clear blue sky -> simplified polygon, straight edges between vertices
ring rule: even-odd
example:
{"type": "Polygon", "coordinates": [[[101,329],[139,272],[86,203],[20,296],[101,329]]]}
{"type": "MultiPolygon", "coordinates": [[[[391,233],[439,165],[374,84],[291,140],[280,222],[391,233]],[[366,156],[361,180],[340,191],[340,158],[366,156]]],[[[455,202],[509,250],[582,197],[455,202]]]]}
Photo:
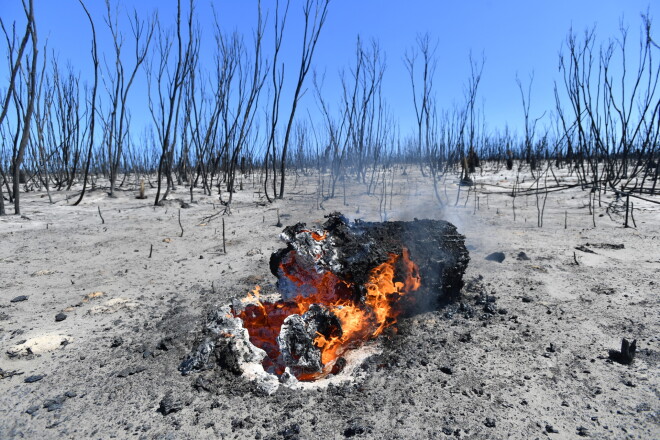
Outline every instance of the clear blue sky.
{"type": "MultiPolygon", "coordinates": [[[[435,82],[438,103],[444,107],[451,107],[454,102],[462,102],[463,87],[469,75],[468,55],[471,51],[477,59],[483,54],[486,60],[477,104],[484,107],[488,128],[501,128],[506,124],[520,131],[522,116],[520,94],[515,79],[517,73],[525,83],[532,71],[535,76],[532,97],[532,117],[554,108],[553,81],[558,79],[558,53],[570,28],[580,32],[595,25],[600,42],[618,36],[620,20],[630,28],[631,53],[635,53],[640,24],[640,14],[649,8],[652,18],[659,9],[647,0],[532,0],[498,1],[492,0],[464,1],[417,0],[332,0],[326,25],[321,36],[314,62],[315,69],[326,74],[324,96],[333,103],[340,98],[338,72],[353,63],[355,43],[358,33],[365,40],[376,38],[388,58],[384,82],[384,94],[404,133],[411,129],[414,119],[409,78],[403,62],[404,53],[414,45],[417,34],[428,32],[438,41],[438,65],[435,82]]],[[[62,66],[69,62],[91,83],[90,29],[81,7],[76,0],[35,0],[36,18],[41,42],[48,40],[50,53],[56,52],[62,66]]],[[[212,69],[213,24],[210,4],[214,5],[225,29],[236,29],[249,39],[256,20],[257,2],[250,0],[197,0],[197,9],[203,37],[202,60],[212,69]]],[[[292,0],[283,52],[289,89],[293,88],[297,72],[302,28],[302,0],[292,0]]],[[[129,34],[125,12],[136,8],[143,18],[156,9],[164,26],[173,26],[176,8],[175,0],[118,0],[124,13],[120,18],[129,34]]],[[[146,106],[145,81],[140,80],[133,91],[132,108],[134,125],[150,121],[146,106]]],[[[109,55],[109,32],[102,20],[105,10],[103,0],[86,0],[95,19],[101,47],[109,55]]],[[[4,0],[0,15],[7,25],[16,19],[22,24],[22,11],[19,0],[4,0]]],[[[315,110],[310,75],[308,85],[311,89],[304,98],[302,116],[306,105],[315,110]]],[[[3,45],[3,64],[0,68],[0,78],[5,81],[7,70],[3,45]]],[[[273,9],[274,0],[263,0],[263,10],[273,9]]],[[[273,29],[269,26],[267,32],[270,38],[273,29]]]]}

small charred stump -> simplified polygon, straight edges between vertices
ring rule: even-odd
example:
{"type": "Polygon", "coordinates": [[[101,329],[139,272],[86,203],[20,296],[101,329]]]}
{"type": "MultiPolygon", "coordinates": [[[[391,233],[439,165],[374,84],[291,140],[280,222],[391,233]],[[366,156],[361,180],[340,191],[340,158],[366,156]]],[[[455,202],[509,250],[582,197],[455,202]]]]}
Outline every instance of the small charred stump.
{"type": "Polygon", "coordinates": [[[610,359],[615,362],[625,365],[628,365],[632,363],[634,359],[636,351],[636,339],[631,342],[624,338],[623,337],[620,351],[616,350],[610,349],[608,353],[610,359]]]}

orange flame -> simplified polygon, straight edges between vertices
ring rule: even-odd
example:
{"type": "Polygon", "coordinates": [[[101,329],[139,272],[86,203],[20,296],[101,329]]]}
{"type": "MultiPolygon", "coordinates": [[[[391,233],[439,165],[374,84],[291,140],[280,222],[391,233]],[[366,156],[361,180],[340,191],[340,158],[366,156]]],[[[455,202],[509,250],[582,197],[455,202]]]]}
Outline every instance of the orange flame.
{"type": "MultiPolygon", "coordinates": [[[[322,241],[326,239],[328,234],[327,231],[324,231],[322,235],[317,232],[313,231],[311,233],[312,238],[316,241],[322,241]]],[[[305,232],[309,232],[307,231],[302,231],[305,232]]]]}
{"type": "MultiPolygon", "coordinates": [[[[265,369],[273,369],[276,374],[282,374],[285,367],[281,360],[277,338],[284,319],[292,314],[305,314],[312,304],[322,304],[335,315],[341,324],[341,335],[328,338],[318,333],[313,343],[321,352],[321,361],[324,366],[323,373],[301,374],[297,379],[304,380],[313,380],[330,373],[335,362],[345,351],[381,334],[384,329],[394,324],[402,309],[402,300],[413,301],[412,297],[406,295],[422,286],[417,265],[410,258],[409,251],[404,248],[401,256],[391,254],[388,260],[371,270],[367,281],[364,285],[366,292],[362,301],[356,301],[354,295],[354,284],[344,281],[331,272],[317,273],[296,265],[295,252],[291,251],[280,266],[282,273],[297,286],[313,287],[313,292],[307,296],[299,295],[289,301],[265,302],[260,301],[260,286],[256,287],[242,302],[249,303],[237,316],[241,318],[253,344],[265,350],[267,354],[264,364],[265,369]]],[[[315,240],[324,239],[325,236],[314,237],[315,240]]]]}

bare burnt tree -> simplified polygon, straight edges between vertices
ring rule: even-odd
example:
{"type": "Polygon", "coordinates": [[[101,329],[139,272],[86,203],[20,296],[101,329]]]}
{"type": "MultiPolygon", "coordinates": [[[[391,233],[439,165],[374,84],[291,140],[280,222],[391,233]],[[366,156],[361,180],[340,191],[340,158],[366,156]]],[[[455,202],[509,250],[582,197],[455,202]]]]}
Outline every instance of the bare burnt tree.
{"type": "Polygon", "coordinates": [[[303,44],[297,81],[287,125],[282,146],[280,170],[280,192],[277,197],[281,199],[284,194],[286,161],[290,136],[297,107],[302,95],[302,90],[305,79],[310,69],[314,52],[322,29],[327,17],[329,0],[306,0],[303,10],[304,20],[304,27],[303,44]]]}
{"type": "MultiPolygon", "coordinates": [[[[563,80],[572,110],[573,119],[568,126],[574,126],[575,134],[575,169],[579,175],[586,176],[586,172],[584,168],[584,157],[588,147],[587,140],[588,136],[584,97],[582,91],[586,86],[589,78],[585,72],[591,72],[591,66],[593,62],[592,52],[595,38],[593,30],[585,32],[583,43],[578,43],[577,38],[571,29],[567,38],[568,55],[560,54],[560,69],[563,73],[563,80]]],[[[567,139],[569,134],[567,130],[567,139]]]]}
{"type": "Polygon", "coordinates": [[[424,155],[429,146],[428,141],[430,134],[431,109],[430,106],[432,98],[433,81],[437,64],[436,52],[437,48],[437,44],[432,47],[430,34],[426,34],[417,36],[416,46],[406,53],[404,61],[409,74],[412,88],[413,102],[416,116],[417,128],[417,142],[416,144],[420,170],[423,176],[427,176],[424,169],[424,155]],[[417,65],[417,59],[421,54],[421,79],[415,71],[417,65]],[[418,93],[418,88],[421,88],[418,93]]]}
{"type": "Polygon", "coordinates": [[[562,163],[559,157],[563,157],[570,174],[572,172],[574,145],[575,125],[568,121],[568,117],[562,105],[561,100],[556,82],[554,83],[554,93],[557,124],[559,125],[558,132],[562,134],[556,140],[558,149],[557,168],[561,167],[562,163]],[[565,149],[563,146],[565,143],[565,149]]]}
{"type": "Polygon", "coordinates": [[[51,162],[51,157],[55,154],[56,150],[47,146],[46,141],[46,128],[47,122],[50,118],[51,107],[53,109],[53,94],[48,81],[46,81],[47,53],[45,45],[41,70],[36,91],[34,114],[32,128],[33,132],[30,137],[29,148],[31,152],[32,162],[35,166],[36,178],[39,182],[39,186],[43,185],[46,190],[50,203],[53,203],[52,196],[50,190],[50,173],[49,166],[51,162]],[[44,83],[46,83],[46,88],[44,91],[44,83]]]}
{"type": "MultiPolygon", "coordinates": [[[[3,123],[8,113],[12,99],[15,99],[15,90],[16,82],[20,81],[19,72],[25,50],[30,39],[32,22],[29,19],[29,10],[24,8],[25,12],[28,19],[23,37],[18,44],[15,23],[12,27],[11,36],[0,17],[0,24],[4,33],[7,45],[8,51],[7,57],[9,62],[10,78],[8,87],[2,101],[2,107],[0,115],[0,127],[4,128],[3,123]]],[[[9,187],[9,180],[3,169],[2,163],[0,161],[0,176],[7,186],[7,190],[11,201],[13,200],[13,196],[12,191],[9,187]]],[[[2,182],[0,182],[0,215],[6,215],[2,186],[2,182]]],[[[3,152],[7,137],[3,132],[3,152]]]]}
{"type": "Polygon", "coordinates": [[[279,118],[280,102],[281,94],[284,81],[284,64],[279,64],[278,59],[283,39],[283,35],[290,2],[291,1],[287,0],[281,19],[280,18],[279,0],[277,0],[275,7],[274,30],[274,41],[273,62],[271,70],[272,90],[272,105],[269,117],[270,121],[268,132],[268,138],[264,160],[264,193],[268,201],[272,202],[268,192],[268,187],[269,169],[272,164],[272,180],[273,198],[277,198],[277,154],[276,137],[279,118]]]}
{"type": "MultiPolygon", "coordinates": [[[[628,190],[630,185],[635,185],[635,181],[642,169],[646,168],[649,161],[648,152],[651,147],[651,139],[657,136],[657,122],[660,110],[660,96],[656,93],[660,76],[660,63],[654,60],[653,54],[658,54],[658,47],[653,45],[651,32],[653,24],[647,15],[643,15],[636,70],[630,79],[631,89],[626,88],[628,69],[627,40],[627,30],[621,25],[621,37],[615,41],[619,48],[622,75],[621,84],[618,88],[613,84],[613,77],[609,73],[609,59],[607,54],[601,58],[605,81],[605,96],[612,108],[616,127],[620,127],[618,135],[612,134],[615,155],[621,158],[610,175],[615,179],[609,179],[610,186],[615,187],[620,185],[628,190]]],[[[593,121],[594,117],[591,113],[589,118],[593,121]]]]}
{"type": "MultiPolygon", "coordinates": [[[[660,99],[656,99],[656,103],[649,108],[648,116],[644,118],[640,129],[642,134],[638,151],[635,167],[630,177],[631,180],[637,178],[639,172],[642,176],[638,191],[640,194],[645,193],[655,194],[656,186],[658,181],[660,168],[658,164],[660,160],[658,153],[660,146],[660,99]],[[645,188],[646,179],[652,180],[652,185],[650,189],[645,188]]],[[[648,14],[642,14],[643,28],[643,34],[646,38],[645,50],[660,52],[660,47],[653,39],[651,32],[652,26],[652,22],[648,14]]],[[[655,97],[660,75],[660,66],[653,67],[651,55],[649,54],[648,60],[649,84],[645,93],[655,97]],[[652,87],[649,86],[652,80],[652,87]]]]}
{"type": "MultiPolygon", "coordinates": [[[[188,59],[189,69],[188,77],[184,83],[184,87],[181,98],[184,103],[184,110],[181,117],[177,119],[179,125],[180,149],[178,160],[172,157],[173,171],[178,185],[182,185],[186,182],[190,182],[191,139],[190,134],[193,129],[192,124],[192,115],[190,111],[190,107],[191,97],[194,97],[196,92],[196,77],[198,73],[201,74],[201,66],[199,66],[201,39],[201,29],[194,27],[188,37],[192,43],[189,47],[188,59]]],[[[203,86],[199,92],[203,94],[203,86]]],[[[198,129],[202,127],[195,127],[198,129]]]]}
{"type": "MultiPolygon", "coordinates": [[[[383,142],[384,120],[385,116],[382,97],[382,81],[385,69],[385,65],[381,51],[376,41],[372,41],[370,48],[365,49],[358,36],[356,55],[357,59],[355,68],[351,73],[353,84],[353,93],[348,114],[350,118],[348,135],[350,136],[349,156],[355,165],[356,179],[362,183],[366,183],[367,165],[370,158],[378,161],[379,151],[374,150],[383,142]]],[[[345,104],[349,105],[344,92],[345,104]]],[[[345,88],[345,79],[341,80],[345,88]]]]}
{"type": "Polygon", "coordinates": [[[529,78],[529,82],[526,93],[522,83],[518,76],[516,76],[516,80],[521,96],[524,118],[524,134],[525,132],[524,146],[525,162],[530,165],[531,172],[536,171],[536,158],[532,153],[532,148],[534,140],[536,128],[538,121],[542,119],[543,115],[530,121],[531,94],[534,77],[534,73],[532,73],[529,78]]]}
{"type": "MultiPolygon", "coordinates": [[[[2,107],[0,110],[0,128],[5,126],[3,124],[10,108],[11,101],[15,96],[15,88],[19,73],[24,54],[31,35],[34,19],[32,12],[32,3],[31,0],[27,9],[24,1],[23,4],[27,20],[24,33],[19,44],[14,23],[11,35],[0,17],[0,26],[3,30],[8,48],[8,57],[10,76],[8,86],[2,100],[2,107]]],[[[13,193],[9,186],[9,180],[3,168],[2,162],[0,161],[0,193],[0,215],[6,215],[2,185],[6,185],[10,201],[13,201],[13,193]]],[[[6,136],[3,135],[3,152],[5,143],[6,136]]]]}
{"type": "MultiPolygon", "coordinates": [[[[365,136],[364,145],[361,155],[362,161],[358,166],[362,168],[363,178],[363,183],[367,184],[367,193],[370,193],[375,183],[374,178],[378,166],[387,164],[399,136],[398,128],[394,122],[382,92],[382,78],[385,67],[384,62],[380,65],[374,61],[380,60],[379,56],[373,58],[374,62],[373,66],[379,65],[383,69],[367,69],[372,72],[379,72],[374,94],[365,106],[367,115],[363,116],[365,136]],[[368,168],[371,168],[369,183],[365,180],[368,168]]],[[[373,74],[369,77],[374,79],[373,74]]]]}
{"type": "Polygon", "coordinates": [[[160,24],[160,20],[156,20],[157,37],[158,42],[156,52],[146,65],[148,87],[148,105],[156,131],[161,149],[157,173],[157,190],[154,201],[155,206],[165,199],[174,185],[172,178],[172,172],[175,147],[177,142],[179,114],[185,82],[189,79],[191,71],[191,64],[196,44],[193,31],[194,4],[193,0],[189,1],[185,27],[182,21],[181,0],[177,0],[177,10],[175,34],[174,38],[170,31],[163,29],[160,24]],[[166,188],[165,193],[161,199],[162,178],[166,177],[166,188]],[[172,54],[175,43],[175,52],[172,54]]]}
{"type": "Polygon", "coordinates": [[[104,129],[106,140],[108,175],[110,183],[109,196],[113,198],[125,141],[129,133],[129,117],[127,103],[129,93],[140,67],[146,58],[155,27],[153,21],[145,22],[139,19],[136,11],[128,20],[132,31],[134,61],[127,71],[122,55],[125,40],[118,21],[120,16],[117,5],[113,13],[110,0],[106,0],[106,14],[105,21],[111,34],[114,52],[114,63],[110,66],[106,65],[106,74],[104,80],[110,106],[104,120],[104,129]]]}
{"type": "MultiPolygon", "coordinates": [[[[178,185],[189,184],[190,196],[190,201],[193,202],[193,191],[201,174],[205,170],[204,163],[208,155],[209,145],[217,123],[217,110],[220,101],[212,99],[218,95],[206,96],[207,85],[212,84],[199,64],[199,54],[201,39],[200,29],[196,29],[193,37],[194,43],[190,59],[190,75],[185,84],[183,95],[184,109],[180,123],[181,150],[175,171],[178,185]],[[215,103],[211,114],[207,116],[207,107],[211,107],[215,103]],[[194,167],[194,162],[198,162],[200,164],[194,167]]],[[[206,183],[205,177],[202,182],[206,183]]]]}
{"type": "Polygon", "coordinates": [[[338,179],[343,176],[344,170],[344,166],[349,138],[347,125],[348,126],[350,119],[350,108],[346,103],[347,88],[343,86],[344,103],[341,107],[341,112],[339,117],[334,117],[330,105],[323,96],[322,89],[322,85],[323,79],[319,79],[315,72],[313,80],[316,93],[317,102],[323,115],[327,139],[319,141],[317,139],[317,146],[321,141],[325,146],[322,153],[318,154],[318,170],[320,183],[318,188],[323,189],[323,180],[327,164],[330,163],[330,182],[329,197],[333,197],[338,179]]]}
{"type": "Polygon", "coordinates": [[[79,79],[73,72],[73,67],[69,65],[66,74],[60,70],[57,59],[52,58],[52,72],[47,81],[51,81],[46,85],[47,93],[51,95],[52,105],[46,128],[48,144],[56,148],[51,157],[51,170],[57,190],[65,189],[70,190],[74,182],[80,162],[83,140],[81,122],[83,118],[80,112],[79,87],[79,79]]]}
{"type": "Polygon", "coordinates": [[[257,26],[254,32],[254,58],[250,60],[250,55],[246,53],[242,44],[238,48],[237,54],[238,58],[238,95],[236,99],[236,108],[232,111],[235,116],[230,128],[228,122],[231,117],[231,110],[224,113],[225,139],[223,148],[227,156],[226,165],[226,176],[228,196],[228,201],[220,201],[228,207],[232,202],[235,189],[236,170],[240,170],[239,159],[245,147],[246,142],[250,135],[257,112],[259,97],[267,76],[268,66],[264,65],[262,51],[265,26],[262,17],[261,4],[259,1],[257,26]]]}
{"type": "Polygon", "coordinates": [[[463,123],[459,138],[459,143],[458,147],[462,159],[462,165],[464,172],[463,180],[469,180],[469,173],[473,173],[478,163],[478,159],[476,155],[476,143],[477,135],[476,114],[475,109],[477,93],[483,71],[485,60],[483,56],[480,63],[474,61],[471,53],[469,59],[471,76],[470,76],[464,92],[466,103],[465,120],[467,127],[463,123]],[[467,139],[464,140],[464,128],[467,128],[467,139]],[[463,150],[467,142],[468,149],[467,153],[463,150]]]}
{"type": "Polygon", "coordinates": [[[439,116],[435,104],[433,101],[430,102],[432,111],[430,117],[431,124],[428,129],[429,137],[428,163],[436,199],[440,206],[444,206],[447,202],[446,197],[443,198],[439,188],[441,178],[445,173],[448,162],[447,159],[447,151],[451,146],[456,144],[456,124],[450,118],[448,111],[439,116]]]}
{"type": "MultiPolygon", "coordinates": [[[[31,42],[31,51],[27,54],[24,64],[19,60],[11,58],[14,53],[15,38],[11,44],[7,38],[10,49],[10,65],[12,66],[11,93],[8,92],[0,117],[0,124],[6,116],[10,96],[14,100],[16,108],[16,117],[18,124],[15,139],[19,139],[14,148],[11,166],[13,187],[12,191],[15,215],[20,215],[20,175],[26,148],[30,139],[32,119],[35,105],[38,65],[38,40],[34,13],[33,0],[22,1],[26,19],[26,34],[31,42]],[[15,80],[23,81],[26,85],[19,95],[15,80]],[[17,69],[17,78],[14,74],[13,68],[17,69]]],[[[17,50],[22,53],[25,49],[23,39],[17,50]]]]}
{"type": "Polygon", "coordinates": [[[83,199],[86,191],[89,172],[92,159],[92,155],[94,143],[96,115],[96,103],[98,84],[98,76],[99,62],[97,48],[97,41],[94,23],[90,13],[82,0],[78,0],[88,18],[92,32],[92,47],[91,52],[94,69],[94,80],[91,93],[91,99],[88,105],[88,113],[89,125],[87,131],[88,142],[89,144],[87,152],[83,180],[83,187],[79,197],[74,204],[76,207],[83,199]]]}
{"type": "Polygon", "coordinates": [[[226,181],[228,151],[238,125],[245,90],[238,90],[238,96],[234,95],[236,81],[242,73],[241,58],[245,51],[243,41],[236,32],[226,36],[221,30],[217,20],[215,24],[215,41],[216,45],[215,68],[216,93],[214,98],[218,120],[209,129],[202,150],[198,150],[198,165],[200,153],[206,162],[208,180],[204,182],[210,196],[215,175],[220,171],[221,164],[225,171],[224,177],[226,181]],[[204,156],[207,150],[209,155],[204,156]],[[238,111],[233,112],[234,108],[238,111]],[[232,106],[237,103],[236,107],[232,106]]]}
{"type": "MultiPolygon", "coordinates": [[[[190,141],[190,146],[194,151],[195,163],[190,165],[188,171],[188,178],[191,203],[193,199],[193,190],[201,177],[204,194],[211,195],[212,184],[209,180],[209,173],[215,173],[211,169],[213,155],[217,137],[218,125],[224,102],[226,90],[225,79],[228,75],[233,75],[233,62],[222,55],[222,51],[217,51],[214,75],[206,79],[196,56],[194,66],[186,88],[186,108],[184,120],[183,134],[189,133],[190,141]],[[213,92],[207,97],[207,87],[213,92]]],[[[184,151],[182,155],[182,161],[188,161],[188,142],[184,136],[184,151]]]]}
{"type": "Polygon", "coordinates": [[[385,69],[384,57],[376,41],[372,41],[368,47],[364,47],[359,36],[356,43],[355,62],[348,71],[341,71],[342,96],[339,105],[339,117],[334,117],[329,103],[323,98],[321,85],[316,74],[314,79],[317,101],[324,117],[328,138],[324,156],[331,158],[330,177],[327,197],[331,198],[335,196],[337,182],[347,180],[347,170],[353,170],[357,181],[366,185],[367,193],[371,194],[381,175],[378,171],[386,145],[392,132],[390,128],[391,122],[387,107],[382,94],[382,80],[385,69]]]}
{"type": "MultiPolygon", "coordinates": [[[[653,56],[658,49],[651,36],[651,21],[644,15],[635,71],[629,75],[628,30],[621,25],[621,37],[595,50],[595,32],[587,30],[581,42],[571,30],[566,42],[567,53],[560,54],[560,68],[564,75],[564,83],[572,114],[560,113],[568,143],[575,139],[575,145],[569,144],[569,154],[574,147],[576,169],[583,184],[599,190],[605,185],[613,189],[635,187],[639,176],[651,159],[648,153],[653,150],[652,141],[656,135],[660,105],[657,88],[660,77],[660,66],[653,56]],[[610,66],[617,60],[622,64],[617,77],[610,66]]],[[[558,97],[557,108],[561,109],[558,97]]]]}
{"type": "Polygon", "coordinates": [[[4,194],[3,185],[7,187],[8,194],[9,194],[11,198],[11,190],[9,187],[9,180],[7,176],[3,170],[9,168],[8,165],[9,161],[7,158],[8,155],[5,148],[6,130],[4,124],[0,124],[0,139],[3,139],[2,143],[0,143],[0,215],[6,215],[6,212],[4,200],[4,194]]]}

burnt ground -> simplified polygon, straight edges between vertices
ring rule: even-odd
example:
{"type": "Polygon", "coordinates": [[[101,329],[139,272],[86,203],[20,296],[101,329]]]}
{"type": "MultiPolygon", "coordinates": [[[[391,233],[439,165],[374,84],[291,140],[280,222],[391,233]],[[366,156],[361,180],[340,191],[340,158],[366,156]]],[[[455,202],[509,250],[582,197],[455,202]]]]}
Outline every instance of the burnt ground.
{"type": "MultiPolygon", "coordinates": [[[[202,328],[205,312],[249,291],[256,283],[272,293],[275,279],[267,267],[270,253],[279,248],[276,208],[285,224],[323,222],[323,215],[335,210],[371,221],[383,220],[382,201],[357,187],[348,191],[347,206],[341,197],[318,205],[316,177],[300,178],[284,200],[274,205],[262,204],[255,186],[237,194],[231,216],[226,216],[227,254],[222,253],[221,217],[206,218],[218,211],[217,197],[196,196],[197,201],[181,211],[183,237],[178,223],[179,201],[153,208],[150,200],[136,200],[130,190],[111,200],[100,191],[92,192],[79,207],[68,206],[63,194],[55,194],[56,203],[50,206],[41,192],[25,195],[24,218],[0,218],[0,438],[386,438],[561,438],[660,439],[658,270],[660,266],[660,214],[653,207],[635,203],[637,228],[622,229],[620,216],[605,213],[606,199],[593,217],[586,209],[588,194],[577,189],[549,196],[542,229],[538,227],[535,197],[517,198],[515,222],[509,195],[480,193],[478,205],[462,191],[457,207],[438,209],[427,181],[408,172],[395,171],[396,189],[387,214],[389,219],[446,218],[465,236],[471,258],[460,301],[440,310],[427,311],[402,320],[397,328],[377,341],[382,353],[369,357],[360,368],[362,379],[305,391],[282,388],[268,397],[252,383],[220,369],[183,377],[176,369],[202,328]],[[638,340],[635,360],[629,366],[610,361],[607,350],[619,348],[622,337],[638,340]],[[504,254],[503,262],[485,258],[496,251],[504,254]]],[[[507,186],[500,172],[475,178],[507,186]]],[[[174,196],[188,201],[187,189],[182,188],[174,196]]],[[[456,187],[450,184],[450,200],[454,200],[456,187]]]]}

